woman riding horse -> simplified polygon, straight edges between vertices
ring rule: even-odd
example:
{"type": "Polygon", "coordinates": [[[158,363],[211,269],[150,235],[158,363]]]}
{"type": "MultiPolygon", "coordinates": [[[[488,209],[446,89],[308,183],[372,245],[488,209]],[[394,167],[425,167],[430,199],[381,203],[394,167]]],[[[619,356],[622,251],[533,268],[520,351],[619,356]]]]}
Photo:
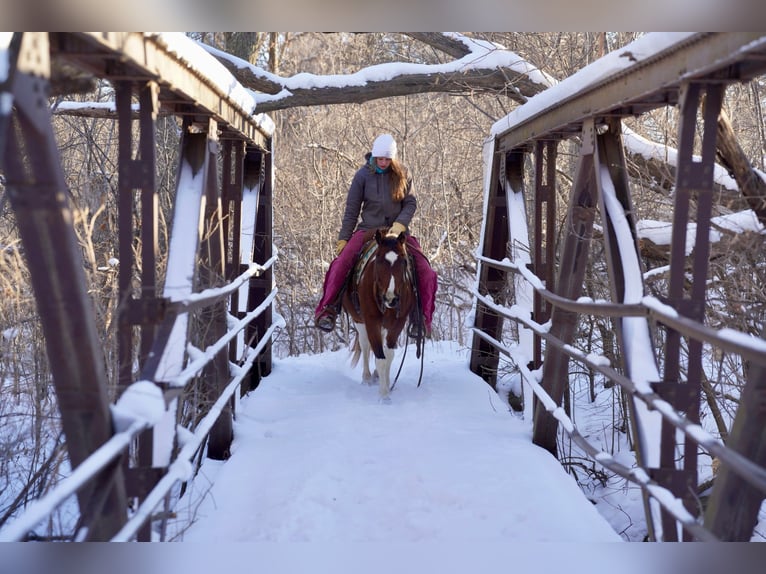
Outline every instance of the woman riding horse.
{"type": "Polygon", "coordinates": [[[363,363],[362,382],[372,385],[377,378],[379,386],[379,395],[382,402],[390,402],[389,394],[392,389],[391,376],[391,366],[394,359],[398,339],[416,305],[415,287],[412,279],[413,267],[406,245],[406,235],[402,232],[396,237],[387,234],[387,227],[365,232],[365,243],[359,262],[354,266],[353,277],[343,292],[342,305],[356,325],[356,337],[353,344],[351,366],[355,367],[361,357],[363,363]],[[370,355],[374,353],[375,371],[370,370],[370,355]]]}
{"type": "Polygon", "coordinates": [[[364,155],[367,161],[355,174],[347,195],[344,213],[336,247],[336,257],[330,265],[325,278],[322,297],[315,311],[315,326],[323,331],[332,332],[339,308],[340,293],[351,270],[362,248],[364,232],[371,229],[385,227],[389,229],[388,235],[396,237],[404,231],[409,251],[414,258],[425,333],[419,332],[420,320],[411,322],[409,333],[410,337],[430,336],[437,286],[437,276],[431,267],[416,238],[408,233],[408,226],[417,208],[417,200],[412,188],[412,178],[407,168],[396,159],[397,145],[391,134],[382,134],[375,139],[371,151],[364,155]]]}

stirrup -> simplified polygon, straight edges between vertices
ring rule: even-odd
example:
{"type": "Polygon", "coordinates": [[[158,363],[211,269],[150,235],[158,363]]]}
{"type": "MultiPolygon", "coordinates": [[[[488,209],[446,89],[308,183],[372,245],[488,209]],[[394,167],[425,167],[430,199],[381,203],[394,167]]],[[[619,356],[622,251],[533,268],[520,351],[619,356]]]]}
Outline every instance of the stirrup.
{"type": "Polygon", "coordinates": [[[336,316],[335,310],[327,306],[315,320],[315,327],[325,332],[332,332],[335,326],[336,316]]]}
{"type": "Polygon", "coordinates": [[[414,339],[418,339],[426,336],[426,331],[424,323],[422,320],[418,320],[414,321],[409,321],[407,332],[408,337],[414,339]]]}

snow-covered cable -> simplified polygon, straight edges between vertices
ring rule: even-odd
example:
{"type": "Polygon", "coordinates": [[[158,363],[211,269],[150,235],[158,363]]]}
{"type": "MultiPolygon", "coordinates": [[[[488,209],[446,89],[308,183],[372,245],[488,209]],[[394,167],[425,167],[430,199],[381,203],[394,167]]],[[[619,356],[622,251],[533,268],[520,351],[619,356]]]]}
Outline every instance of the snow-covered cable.
{"type": "Polygon", "coordinates": [[[177,482],[189,480],[191,462],[198,450],[203,444],[207,436],[234,392],[238,390],[240,383],[249,372],[249,368],[269,341],[277,325],[272,324],[255,347],[250,350],[245,361],[236,374],[210,409],[207,415],[201,420],[192,436],[184,445],[174,462],[170,464],[166,473],[149,493],[132,516],[115,536],[110,540],[114,542],[131,540],[146,521],[150,519],[152,512],[163,500],[166,495],[177,482]]]}
{"type": "Polygon", "coordinates": [[[209,362],[211,357],[217,353],[244,328],[268,308],[276,296],[279,289],[275,288],[260,305],[246,315],[239,321],[223,336],[214,343],[208,347],[186,366],[184,370],[176,376],[169,379],[168,383],[172,387],[182,387],[190,380],[209,362]]]}
{"type": "MultiPolygon", "coordinates": [[[[579,431],[576,425],[565,412],[552,398],[539,383],[534,373],[529,370],[523,362],[517,362],[519,369],[527,383],[548,412],[561,423],[563,428],[576,444],[582,448],[592,459],[605,468],[637,485],[643,490],[649,493],[680,523],[693,535],[700,541],[710,542],[719,540],[698,523],[693,515],[687,511],[683,505],[683,501],[677,498],[672,492],[653,481],[640,469],[631,469],[619,463],[608,453],[591,444],[579,431]]],[[[473,328],[473,332],[511,358],[514,353],[500,342],[477,328],[473,328]]]]}
{"type": "Polygon", "coordinates": [[[113,436],[89,456],[52,490],[40,499],[34,501],[27,506],[24,513],[0,531],[0,542],[6,542],[19,541],[39,523],[70,496],[75,493],[99,472],[114,461],[119,454],[128,448],[133,438],[150,426],[146,421],[135,421],[128,429],[113,436]]]}
{"type": "Polygon", "coordinates": [[[727,447],[697,424],[690,421],[674,409],[671,404],[652,391],[638,387],[633,381],[601,361],[605,357],[599,357],[599,361],[593,360],[593,355],[587,355],[549,334],[547,327],[530,320],[517,310],[498,305],[474,289],[473,295],[488,307],[503,316],[521,323],[545,339],[547,343],[555,345],[570,357],[583,363],[619,384],[627,391],[661,414],[663,418],[697,442],[703,448],[736,471],[744,479],[766,493],[766,470],[739,453],[727,447]]]}

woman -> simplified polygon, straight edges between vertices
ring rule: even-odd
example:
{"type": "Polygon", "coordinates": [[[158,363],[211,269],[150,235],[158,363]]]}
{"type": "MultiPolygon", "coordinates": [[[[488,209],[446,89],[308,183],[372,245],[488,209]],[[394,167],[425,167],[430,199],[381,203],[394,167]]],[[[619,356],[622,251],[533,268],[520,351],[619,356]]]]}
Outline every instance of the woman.
{"type": "MultiPolygon", "coordinates": [[[[412,179],[406,167],[396,159],[397,145],[391,134],[382,134],[375,139],[371,151],[364,155],[368,162],[356,172],[348,192],[345,208],[336,248],[336,259],[331,263],[325,278],[322,297],[315,311],[315,324],[317,328],[329,332],[334,328],[342,288],[363,246],[364,231],[381,227],[389,227],[389,235],[397,236],[402,232],[407,232],[407,245],[414,257],[426,336],[430,336],[437,284],[437,275],[432,269],[417,240],[406,231],[417,207],[417,201],[412,189],[412,179]]],[[[418,322],[411,324],[410,336],[418,335],[418,322]]]]}

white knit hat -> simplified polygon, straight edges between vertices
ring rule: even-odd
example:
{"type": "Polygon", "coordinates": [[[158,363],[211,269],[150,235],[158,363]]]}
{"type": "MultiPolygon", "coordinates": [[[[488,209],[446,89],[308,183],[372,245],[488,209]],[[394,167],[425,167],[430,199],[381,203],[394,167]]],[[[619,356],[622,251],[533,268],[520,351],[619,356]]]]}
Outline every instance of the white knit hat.
{"type": "Polygon", "coordinates": [[[395,159],[397,152],[397,145],[392,135],[388,134],[382,134],[376,138],[373,144],[371,153],[373,157],[381,157],[395,159]]]}

